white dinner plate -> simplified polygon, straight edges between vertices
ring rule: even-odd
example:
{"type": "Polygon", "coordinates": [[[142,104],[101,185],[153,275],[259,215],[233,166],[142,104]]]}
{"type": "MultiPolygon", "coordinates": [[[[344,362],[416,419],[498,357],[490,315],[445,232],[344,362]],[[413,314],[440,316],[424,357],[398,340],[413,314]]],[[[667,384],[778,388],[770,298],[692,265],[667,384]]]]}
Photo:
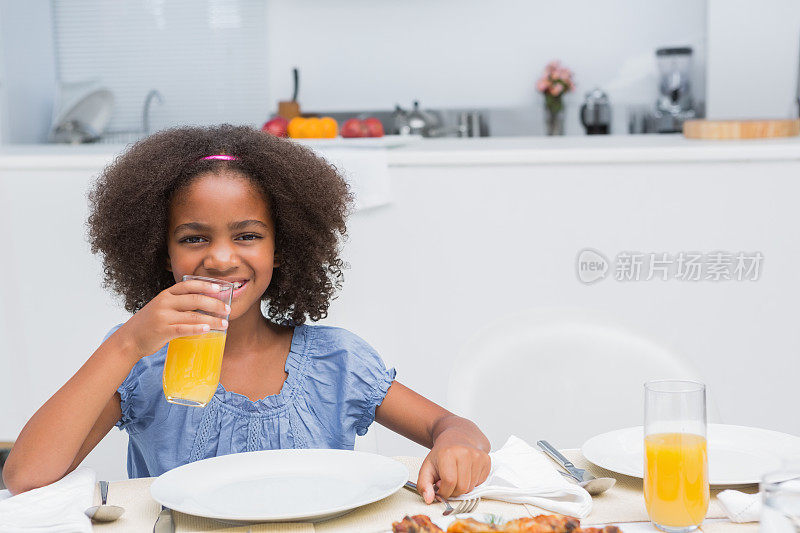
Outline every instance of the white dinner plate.
{"type": "Polygon", "coordinates": [[[383,499],[400,489],[408,479],[409,472],[401,462],[379,455],[355,451],[318,449],[300,450],[287,449],[240,453],[210,458],[180,466],[161,475],[152,484],[150,490],[153,498],[166,507],[188,514],[225,521],[236,522],[319,521],[343,514],[355,508],[383,499]]]}
{"type": "MultiPolygon", "coordinates": [[[[779,469],[783,461],[800,458],[800,437],[773,431],[741,426],[717,424],[708,424],[709,481],[711,485],[742,485],[758,483],[765,473],[779,469]]],[[[643,478],[643,426],[639,426],[610,432],[593,437],[584,443],[581,449],[583,455],[588,461],[613,472],[643,478]]]]}

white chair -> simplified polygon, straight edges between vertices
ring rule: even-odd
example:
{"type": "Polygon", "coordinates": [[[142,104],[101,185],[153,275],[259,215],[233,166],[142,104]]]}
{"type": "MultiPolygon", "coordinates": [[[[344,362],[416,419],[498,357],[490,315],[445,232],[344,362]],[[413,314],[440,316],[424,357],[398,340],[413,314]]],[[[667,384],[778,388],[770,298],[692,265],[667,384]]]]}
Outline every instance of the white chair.
{"type": "MultiPolygon", "coordinates": [[[[495,320],[466,341],[450,378],[447,398],[449,410],[475,421],[490,440],[494,450],[501,446],[510,434],[515,434],[533,445],[539,439],[547,440],[559,448],[577,448],[590,436],[621,428],[643,424],[643,382],[655,379],[688,379],[701,381],[696,371],[674,354],[650,339],[627,330],[607,320],[579,312],[558,312],[554,310],[532,310],[495,320]]],[[[709,402],[710,417],[717,422],[716,408],[709,402]]]]}

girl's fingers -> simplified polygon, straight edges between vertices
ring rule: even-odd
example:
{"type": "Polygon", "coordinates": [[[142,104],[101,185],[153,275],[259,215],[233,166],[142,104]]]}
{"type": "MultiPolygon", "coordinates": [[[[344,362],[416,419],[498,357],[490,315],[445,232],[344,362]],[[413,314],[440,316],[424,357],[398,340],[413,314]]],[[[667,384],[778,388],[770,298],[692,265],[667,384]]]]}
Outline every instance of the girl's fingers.
{"type": "Polygon", "coordinates": [[[429,504],[433,502],[435,497],[435,492],[434,485],[436,470],[431,461],[426,457],[420,469],[417,482],[418,491],[422,496],[425,502],[429,504]]]}
{"type": "Polygon", "coordinates": [[[167,289],[172,295],[177,295],[197,293],[208,294],[218,294],[223,287],[218,284],[201,280],[189,280],[178,282],[167,289]]]}
{"type": "Polygon", "coordinates": [[[226,315],[231,311],[228,305],[224,302],[215,298],[201,294],[194,293],[175,296],[170,306],[175,310],[185,312],[198,310],[219,315],[226,315]]]}
{"type": "Polygon", "coordinates": [[[169,315],[168,323],[174,326],[181,325],[196,327],[200,333],[206,332],[212,329],[217,330],[226,330],[229,322],[225,319],[205,314],[195,311],[187,311],[185,312],[174,312],[169,315]],[[208,326],[204,331],[203,326],[208,326]]]}
{"type": "Polygon", "coordinates": [[[210,329],[221,330],[226,330],[228,326],[228,321],[226,319],[208,315],[202,313],[191,311],[193,312],[186,312],[180,313],[180,318],[174,323],[180,323],[196,325],[206,325],[210,326],[210,329]]]}
{"type": "Polygon", "coordinates": [[[174,324],[172,327],[176,338],[186,336],[200,335],[204,333],[208,333],[210,331],[210,327],[206,324],[174,324]]]}
{"type": "Polygon", "coordinates": [[[437,465],[440,481],[438,494],[444,498],[448,498],[452,495],[455,488],[458,477],[458,469],[455,460],[451,458],[440,457],[437,465]]]}
{"type": "Polygon", "coordinates": [[[491,459],[485,461],[481,468],[473,470],[474,478],[473,483],[473,488],[479,485],[485,481],[490,473],[491,469],[491,459]]]}
{"type": "Polygon", "coordinates": [[[470,461],[462,460],[457,463],[457,479],[455,488],[452,495],[454,496],[458,496],[465,494],[471,490],[471,485],[472,465],[470,461]]]}

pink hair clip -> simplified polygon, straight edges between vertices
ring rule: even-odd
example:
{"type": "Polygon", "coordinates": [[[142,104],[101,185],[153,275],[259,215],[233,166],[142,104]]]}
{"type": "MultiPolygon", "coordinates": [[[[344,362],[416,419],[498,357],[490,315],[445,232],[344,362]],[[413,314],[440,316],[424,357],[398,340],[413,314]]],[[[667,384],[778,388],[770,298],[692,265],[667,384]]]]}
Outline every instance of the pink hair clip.
{"type": "Polygon", "coordinates": [[[200,159],[203,160],[216,160],[233,161],[237,161],[241,160],[238,157],[229,155],[222,154],[219,154],[215,155],[207,156],[200,159]]]}

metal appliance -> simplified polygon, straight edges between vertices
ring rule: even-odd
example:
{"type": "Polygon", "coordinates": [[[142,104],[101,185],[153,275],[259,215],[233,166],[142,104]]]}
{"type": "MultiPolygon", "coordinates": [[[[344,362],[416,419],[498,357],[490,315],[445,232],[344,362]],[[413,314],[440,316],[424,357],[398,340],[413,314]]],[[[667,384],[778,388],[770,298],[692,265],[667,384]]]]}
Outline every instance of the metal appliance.
{"type": "Polygon", "coordinates": [[[419,102],[414,100],[412,111],[406,112],[399,104],[395,106],[395,110],[392,115],[393,125],[391,129],[394,133],[402,135],[407,134],[415,134],[427,137],[445,137],[449,136],[464,137],[482,137],[489,136],[489,128],[484,111],[476,109],[424,110],[420,109],[419,102]]]}
{"type": "MultiPolygon", "coordinates": [[[[441,118],[437,113],[421,109],[418,101],[414,101],[412,110],[404,116],[408,126],[408,133],[414,135],[421,135],[428,138],[435,130],[441,126],[441,118]]],[[[398,105],[396,108],[402,110],[398,105]]],[[[400,133],[404,133],[402,130],[400,133]]]]}
{"type": "Polygon", "coordinates": [[[609,134],[611,121],[611,107],[607,96],[600,88],[596,88],[591,91],[586,93],[583,105],[580,110],[580,119],[588,135],[599,134],[609,134]]]}
{"type": "Polygon", "coordinates": [[[110,120],[113,109],[114,97],[110,90],[100,86],[94,81],[67,83],[60,83],[55,103],[51,129],[48,138],[49,142],[75,144],[94,142],[99,140],[110,120]]]}
{"type": "Polygon", "coordinates": [[[659,96],[656,102],[654,117],[656,129],[659,133],[670,133],[682,131],[683,120],[691,119],[697,116],[691,92],[691,69],[692,47],[670,47],[656,49],[656,55],[659,73],[659,96]]]}

